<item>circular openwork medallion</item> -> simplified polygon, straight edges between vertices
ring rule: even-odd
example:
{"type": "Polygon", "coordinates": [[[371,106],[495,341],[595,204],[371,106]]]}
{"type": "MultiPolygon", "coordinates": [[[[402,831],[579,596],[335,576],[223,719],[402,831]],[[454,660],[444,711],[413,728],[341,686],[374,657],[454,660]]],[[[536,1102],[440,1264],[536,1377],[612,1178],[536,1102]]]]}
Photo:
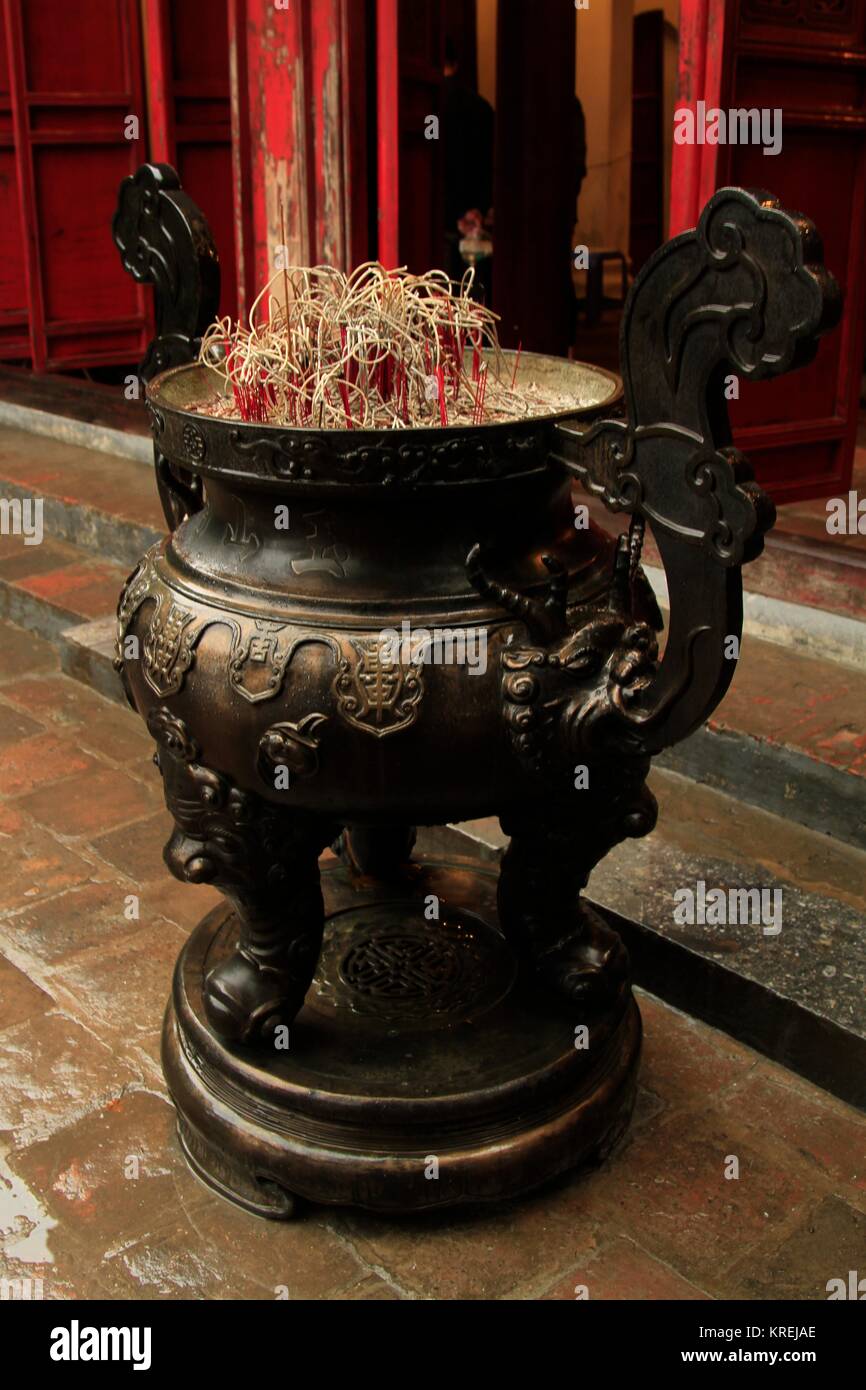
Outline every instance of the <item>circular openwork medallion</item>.
{"type": "Polygon", "coordinates": [[[204,458],[206,446],[204,436],[198,428],[188,421],[184,426],[182,432],[182,445],[185,457],[194,462],[199,462],[204,458]]]}
{"type": "Polygon", "coordinates": [[[383,932],[364,936],[350,949],[341,963],[340,972],[343,981],[356,992],[385,999],[401,1001],[433,1000],[447,993],[461,974],[460,956],[451,943],[440,939],[433,933],[383,932]]]}
{"type": "Polygon", "coordinates": [[[367,905],[335,914],[326,924],[323,950],[312,993],[319,1007],[423,1027],[450,1025],[488,1010],[504,996],[513,981],[515,968],[511,953],[499,932],[465,909],[443,911],[441,920],[417,920],[419,903],[389,902],[367,905]]]}

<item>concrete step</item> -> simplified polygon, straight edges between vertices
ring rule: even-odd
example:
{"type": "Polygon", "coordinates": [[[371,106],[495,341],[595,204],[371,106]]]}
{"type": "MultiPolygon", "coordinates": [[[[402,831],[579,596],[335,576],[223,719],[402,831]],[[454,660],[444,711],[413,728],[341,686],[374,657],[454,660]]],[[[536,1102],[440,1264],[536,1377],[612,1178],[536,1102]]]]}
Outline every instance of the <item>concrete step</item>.
{"type": "MultiPolygon", "coordinates": [[[[866,536],[818,538],[818,534],[803,535],[791,528],[782,507],[777,527],[767,536],[763,553],[743,570],[745,633],[809,655],[826,658],[866,671],[866,536]]],[[[664,611],[668,608],[667,586],[660,556],[651,533],[647,534],[643,548],[643,565],[664,611]]],[[[591,499],[576,487],[574,502],[586,504],[592,519],[605,530],[618,534],[629,529],[629,516],[609,513],[598,499],[591,499]]]]}
{"type": "Polygon", "coordinates": [[[102,385],[61,375],[35,374],[28,370],[0,366],[0,424],[88,449],[123,456],[146,464],[152,461],[150,429],[142,399],[127,400],[123,387],[102,385]]]}
{"type": "Polygon", "coordinates": [[[35,435],[22,428],[0,428],[0,495],[10,499],[42,499],[43,531],[48,540],[67,542],[131,570],[146,549],[166,532],[154,481],[151,455],[148,467],[127,458],[35,435]]]}
{"type": "MultiPolygon", "coordinates": [[[[63,670],[109,698],[122,702],[124,694],[112,666],[115,610],[121,586],[144,552],[166,532],[153,478],[152,460],[145,466],[128,458],[32,433],[26,428],[0,428],[0,496],[10,499],[42,499],[43,538],[39,544],[27,544],[23,536],[0,535],[0,614],[55,643],[63,670]]],[[[4,391],[4,373],[0,370],[0,401],[4,391]]]]}
{"type": "Polygon", "coordinates": [[[743,640],[735,678],[725,698],[705,726],[688,739],[663,754],[658,764],[809,828],[866,849],[866,673],[748,636],[743,640]]]}
{"type": "Polygon", "coordinates": [[[108,616],[115,611],[119,591],[128,573],[126,567],[96,558],[92,552],[63,541],[46,540],[40,545],[28,546],[20,536],[0,536],[0,616],[51,640],[57,640],[68,627],[108,616]]]}
{"type": "Polygon", "coordinates": [[[62,669],[100,693],[121,702],[124,698],[120,682],[112,666],[116,603],[127,569],[95,558],[91,552],[63,541],[45,540],[39,545],[27,546],[21,537],[0,536],[0,617],[55,645],[62,669]]]}
{"type": "MultiPolygon", "coordinates": [[[[654,769],[649,782],[661,806],[658,825],[652,835],[618,845],[592,873],[586,895],[621,933],[630,951],[636,982],[669,1003],[720,1028],[852,1104],[866,1109],[866,853],[666,770],[654,769]],[[766,907],[781,907],[781,929],[776,933],[773,922],[714,925],[676,921],[679,889],[699,894],[699,883],[709,889],[767,889],[766,907]]],[[[507,843],[496,820],[484,820],[421,833],[421,841],[495,859],[507,843]]]]}
{"type": "Polygon", "coordinates": [[[64,673],[106,697],[126,706],[126,698],[118,675],[113,666],[116,626],[114,614],[93,621],[71,626],[63,631],[58,642],[60,665],[64,673]]]}

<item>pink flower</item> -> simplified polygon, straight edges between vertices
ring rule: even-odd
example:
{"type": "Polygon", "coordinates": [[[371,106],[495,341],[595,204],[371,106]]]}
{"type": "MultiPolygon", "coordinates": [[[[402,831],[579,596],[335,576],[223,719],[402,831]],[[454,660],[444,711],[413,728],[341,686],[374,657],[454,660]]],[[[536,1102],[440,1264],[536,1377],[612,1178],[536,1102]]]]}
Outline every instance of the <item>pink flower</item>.
{"type": "Polygon", "coordinates": [[[479,209],[475,208],[470,210],[465,213],[464,217],[458,220],[457,225],[459,230],[463,236],[479,237],[483,233],[484,227],[483,218],[479,209]]]}

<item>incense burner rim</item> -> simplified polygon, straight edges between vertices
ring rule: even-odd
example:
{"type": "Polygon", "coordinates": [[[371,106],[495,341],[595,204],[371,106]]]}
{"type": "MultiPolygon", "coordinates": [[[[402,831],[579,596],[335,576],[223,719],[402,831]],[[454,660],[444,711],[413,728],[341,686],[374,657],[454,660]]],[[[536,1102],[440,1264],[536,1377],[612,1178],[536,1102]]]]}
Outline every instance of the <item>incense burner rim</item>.
{"type": "MultiPolygon", "coordinates": [[[[410,426],[402,429],[360,426],[349,429],[328,429],[288,424],[252,422],[231,418],[209,416],[194,408],[171,399],[170,391],[177,379],[214,373],[205,363],[194,362],[172,367],[158,374],[146,385],[146,399],[152,410],[168,411],[193,422],[267,433],[288,433],[298,436],[311,435],[324,436],[348,447],[356,445],[360,436],[369,441],[382,439],[415,440],[430,438],[452,440],[462,435],[473,436],[493,430],[508,430],[587,417],[602,408],[606,410],[618,404],[623,394],[622,380],[618,374],[592,363],[557,356],[523,351],[520,355],[521,375],[527,366],[543,365],[548,372],[556,369],[561,375],[586,373],[608,386],[605,393],[589,403],[560,410],[478,424],[410,426]]],[[[502,350],[502,357],[516,359],[514,350],[502,350]]]]}
{"type": "Polygon", "coordinates": [[[242,421],[204,415],[189,406],[195,398],[195,386],[209,369],[201,363],[185,364],[162,373],[149,384],[146,395],[158,460],[161,456],[169,466],[239,487],[336,492],[349,488],[354,496],[380,497],[385,490],[405,495],[418,490],[426,495],[456,488],[495,485],[548,472],[561,425],[607,416],[622,398],[622,380],[608,370],[549,356],[526,354],[527,364],[547,363],[547,373],[583,371],[605,388],[596,401],[562,412],[469,426],[430,426],[393,430],[332,430],[242,421]]]}

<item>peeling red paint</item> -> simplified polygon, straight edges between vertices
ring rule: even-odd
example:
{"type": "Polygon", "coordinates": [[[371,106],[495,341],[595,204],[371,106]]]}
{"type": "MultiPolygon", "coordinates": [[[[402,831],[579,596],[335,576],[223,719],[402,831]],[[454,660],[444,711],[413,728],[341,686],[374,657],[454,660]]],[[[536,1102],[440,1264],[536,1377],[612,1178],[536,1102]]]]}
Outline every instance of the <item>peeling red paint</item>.
{"type": "Polygon", "coordinates": [[[378,205],[378,257],[388,268],[399,265],[398,90],[398,23],[397,0],[377,0],[377,93],[378,205]]]}
{"type": "Polygon", "coordinates": [[[260,289],[274,269],[274,251],[279,242],[280,207],[284,210],[289,261],[311,264],[323,261],[349,268],[351,255],[349,238],[347,110],[350,86],[344,64],[349,22],[345,0],[297,0],[286,10],[276,10],[271,0],[247,0],[245,33],[249,143],[249,223],[247,264],[252,266],[256,289],[260,289]]]}
{"type": "MultiPolygon", "coordinates": [[[[678,108],[687,107],[694,111],[699,100],[705,101],[708,107],[718,106],[721,99],[723,57],[726,34],[726,0],[681,0],[679,32],[678,108]]],[[[701,209],[715,189],[718,147],[704,144],[683,145],[674,143],[673,150],[669,226],[669,235],[673,236],[696,225],[701,209]]]]}

